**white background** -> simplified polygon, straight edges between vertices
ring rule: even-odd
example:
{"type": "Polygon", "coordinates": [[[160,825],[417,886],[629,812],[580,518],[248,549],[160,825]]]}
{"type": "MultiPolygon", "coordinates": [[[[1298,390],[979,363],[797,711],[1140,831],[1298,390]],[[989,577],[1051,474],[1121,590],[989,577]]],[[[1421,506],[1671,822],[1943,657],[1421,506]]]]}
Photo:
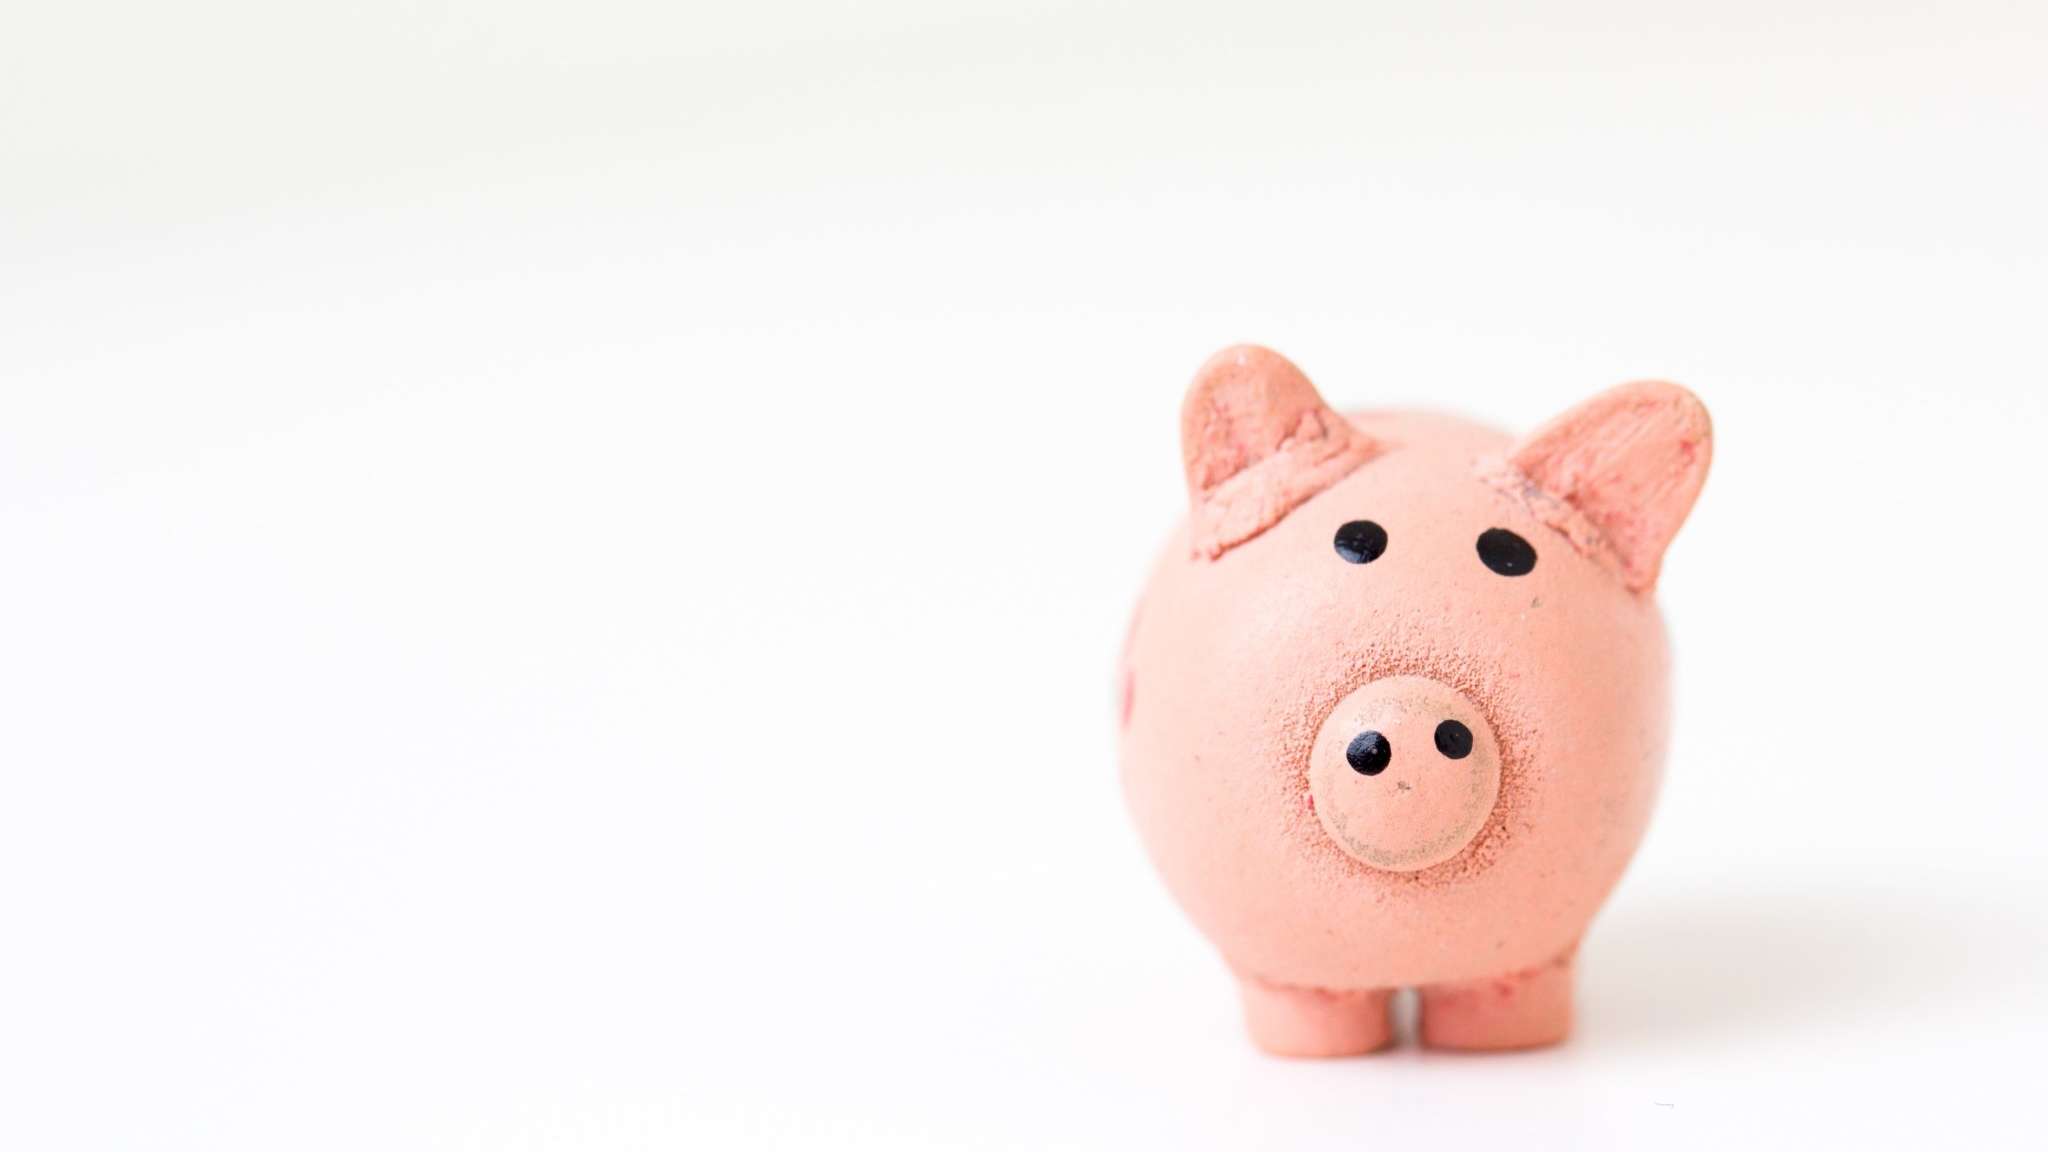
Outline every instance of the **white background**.
{"type": "Polygon", "coordinates": [[[2038,4],[862,5],[70,3],[0,7],[0,1145],[17,1150],[869,1147],[2039,1147],[2048,942],[2042,582],[2048,291],[2048,16],[2038,4]],[[1168,901],[1125,824],[1111,751],[1111,665],[1144,569],[1182,503],[1176,412],[1187,375],[1211,350],[1242,339],[1282,348],[1341,406],[1426,404],[1522,429],[1613,382],[1654,374],[1692,385],[1717,417],[1716,469],[1662,583],[1678,659],[1677,738],[1658,821],[1583,952],[1580,1032],[1544,1054],[1283,1063],[1249,1049],[1223,968],[1168,901]]]}

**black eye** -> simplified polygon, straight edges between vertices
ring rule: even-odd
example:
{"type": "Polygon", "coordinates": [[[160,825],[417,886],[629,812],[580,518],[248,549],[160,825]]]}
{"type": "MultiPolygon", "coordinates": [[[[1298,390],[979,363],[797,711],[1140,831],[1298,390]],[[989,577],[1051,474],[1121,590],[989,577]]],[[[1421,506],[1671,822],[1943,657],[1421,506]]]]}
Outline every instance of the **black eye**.
{"type": "Polygon", "coordinates": [[[1445,720],[1437,726],[1433,739],[1439,752],[1447,758],[1454,760],[1462,759],[1469,755],[1472,749],[1473,737],[1468,727],[1456,720],[1445,720]]]}
{"type": "Polygon", "coordinates": [[[1346,754],[1348,763],[1358,773],[1369,776],[1379,774],[1388,766],[1391,756],[1391,747],[1386,738],[1376,731],[1368,731],[1357,734],[1348,745],[1346,754]]]}
{"type": "Polygon", "coordinates": [[[1366,564],[1376,559],[1386,550],[1388,539],[1385,530],[1376,523],[1368,520],[1358,520],[1346,523],[1339,528],[1334,539],[1335,550],[1345,561],[1355,564],[1366,564]]]}
{"type": "Polygon", "coordinates": [[[1527,574],[1535,566],[1537,558],[1535,551],[1528,541],[1511,531],[1499,527],[1485,530],[1477,539],[1476,546],[1479,557],[1490,570],[1503,576],[1518,576],[1527,574]]]}

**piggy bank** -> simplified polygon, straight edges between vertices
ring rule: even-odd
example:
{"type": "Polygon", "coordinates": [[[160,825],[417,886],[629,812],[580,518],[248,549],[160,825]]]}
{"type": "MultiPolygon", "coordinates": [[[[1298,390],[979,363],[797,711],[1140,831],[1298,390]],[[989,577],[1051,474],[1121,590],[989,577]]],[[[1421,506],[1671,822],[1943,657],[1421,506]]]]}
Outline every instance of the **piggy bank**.
{"type": "Polygon", "coordinates": [[[1157,561],[1131,623],[1121,670],[1119,757],[1128,809],[1168,889],[1233,970],[1253,1042],[1278,1055],[1335,1056],[1368,1052],[1390,1043],[1389,998],[1396,989],[1418,989],[1421,1042],[1446,1049],[1521,1048],[1559,1042],[1571,1029],[1574,952],[1638,844],[1656,796],[1667,738],[1667,646],[1653,594],[1663,554],[1693,504],[1710,463],[1710,418],[1695,396],[1671,383],[1631,383],[1596,396],[1517,441],[1464,419],[1416,411],[1334,412],[1293,363],[1249,345],[1220,352],[1194,378],[1181,415],[1189,513],[1157,561]]]}

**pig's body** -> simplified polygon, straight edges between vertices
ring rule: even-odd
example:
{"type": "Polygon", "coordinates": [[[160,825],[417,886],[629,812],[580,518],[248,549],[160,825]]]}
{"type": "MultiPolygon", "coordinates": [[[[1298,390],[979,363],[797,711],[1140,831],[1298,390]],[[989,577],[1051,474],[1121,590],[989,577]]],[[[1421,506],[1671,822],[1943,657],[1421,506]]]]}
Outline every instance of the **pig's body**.
{"type": "Polygon", "coordinates": [[[1279,1053],[1323,1056],[1369,1050],[1387,1042],[1386,994],[1400,987],[1421,987],[1424,1040],[1449,1047],[1512,1047],[1556,1041],[1570,1026],[1570,955],[1640,840],[1656,793],[1665,743],[1667,658],[1661,622],[1649,592],[1657,564],[1636,542],[1653,539],[1659,556],[1703,476],[1708,432],[1695,400],[1668,385],[1630,386],[1590,426],[1562,420],[1523,445],[1469,422],[1417,413],[1303,414],[1291,364],[1259,349],[1240,349],[1211,361],[1189,401],[1187,434],[1194,514],[1165,548],[1140,603],[1125,653],[1121,754],[1125,792],[1140,833],[1174,895],[1242,980],[1253,1038],[1279,1053]],[[1601,506],[1600,486],[1639,506],[1601,506]]]}

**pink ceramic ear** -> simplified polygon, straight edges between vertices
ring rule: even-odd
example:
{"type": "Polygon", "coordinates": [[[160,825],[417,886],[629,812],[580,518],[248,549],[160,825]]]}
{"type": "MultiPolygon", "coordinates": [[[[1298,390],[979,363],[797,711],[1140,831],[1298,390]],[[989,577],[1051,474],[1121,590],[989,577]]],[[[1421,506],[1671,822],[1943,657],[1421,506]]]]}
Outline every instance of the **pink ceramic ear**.
{"type": "Polygon", "coordinates": [[[1619,386],[1580,405],[1533,432],[1510,450],[1509,463],[1536,487],[1573,508],[1587,520],[1615,561],[1630,591],[1642,592],[1654,587],[1664,552],[1687,516],[1704,481],[1711,457],[1711,423],[1705,407],[1687,389],[1664,382],[1638,382],[1619,386]]]}
{"type": "Polygon", "coordinates": [[[1274,351],[1253,345],[1239,345],[1216,354],[1198,371],[1185,400],[1182,416],[1183,451],[1191,506],[1190,535],[1195,554],[1212,559],[1272,526],[1295,507],[1350,472],[1374,453],[1373,441],[1326,405],[1300,369],[1274,351]]]}

